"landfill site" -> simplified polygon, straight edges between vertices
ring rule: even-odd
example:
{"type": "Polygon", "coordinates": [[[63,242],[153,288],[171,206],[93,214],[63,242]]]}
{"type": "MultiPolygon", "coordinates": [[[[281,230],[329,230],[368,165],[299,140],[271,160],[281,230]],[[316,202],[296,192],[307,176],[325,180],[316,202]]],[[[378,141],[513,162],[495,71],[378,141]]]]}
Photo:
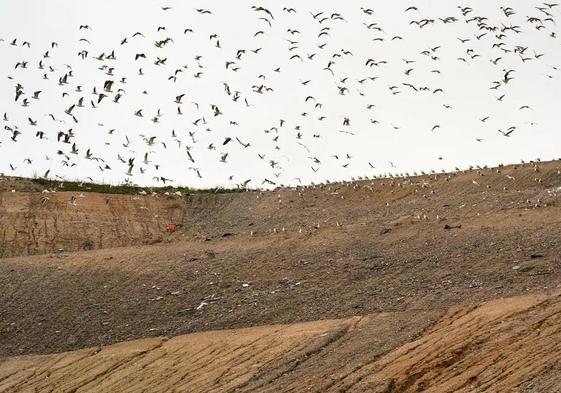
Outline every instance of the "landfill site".
{"type": "Polygon", "coordinates": [[[401,178],[375,179],[264,191],[190,193],[156,190],[126,193],[94,192],[85,184],[68,191],[64,183],[46,186],[33,180],[8,177],[0,178],[0,392],[525,392],[558,392],[561,381],[561,161],[551,161],[401,178]]]}

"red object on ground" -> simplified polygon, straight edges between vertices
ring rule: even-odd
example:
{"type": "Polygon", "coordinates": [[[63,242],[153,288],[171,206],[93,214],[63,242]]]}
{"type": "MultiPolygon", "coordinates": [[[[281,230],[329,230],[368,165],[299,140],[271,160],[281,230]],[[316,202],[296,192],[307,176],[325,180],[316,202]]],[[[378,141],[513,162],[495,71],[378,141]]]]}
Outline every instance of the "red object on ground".
{"type": "Polygon", "coordinates": [[[176,225],[174,224],[168,224],[167,227],[167,231],[168,233],[172,233],[176,231],[176,225]]]}

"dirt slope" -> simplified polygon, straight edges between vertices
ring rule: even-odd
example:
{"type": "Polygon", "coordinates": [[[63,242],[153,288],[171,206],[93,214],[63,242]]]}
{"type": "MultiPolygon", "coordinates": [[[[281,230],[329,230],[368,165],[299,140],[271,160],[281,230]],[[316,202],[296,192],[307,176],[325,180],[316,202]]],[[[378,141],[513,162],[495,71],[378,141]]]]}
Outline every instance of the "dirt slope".
{"type": "Polygon", "coordinates": [[[0,356],[63,351],[162,334],[172,336],[199,331],[326,319],[336,319],[379,312],[444,309],[452,305],[549,290],[557,287],[561,279],[560,209],[556,206],[531,210],[515,209],[460,219],[463,228],[444,230],[445,221],[425,220],[392,226],[392,232],[380,235],[379,225],[349,224],[342,227],[321,227],[306,233],[273,233],[261,235],[239,235],[207,241],[186,240],[180,235],[163,244],[19,258],[8,258],[0,261],[0,356]]]}
{"type": "Polygon", "coordinates": [[[327,392],[555,392],[561,384],[561,327],[561,297],[527,296],[496,301],[472,307],[455,307],[424,332],[428,323],[436,319],[436,313],[421,315],[385,314],[347,319],[196,334],[171,338],[154,338],[117,344],[113,346],[52,355],[9,358],[0,363],[0,390],[7,392],[57,391],[62,392],[165,392],[169,391],[210,392],[281,392],[302,391],[327,392]],[[408,343],[412,335],[420,336],[408,343]]]}
{"type": "MultiPolygon", "coordinates": [[[[523,349],[511,341],[501,341],[504,334],[525,338],[539,348],[544,337],[530,337],[541,324],[532,318],[555,321],[556,296],[525,310],[529,300],[516,300],[476,307],[478,303],[509,297],[533,294],[530,302],[561,289],[561,163],[548,163],[400,179],[383,179],[294,190],[183,196],[134,196],[82,193],[0,192],[0,359],[22,355],[42,355],[106,346],[130,340],[180,336],[197,332],[264,326],[260,332],[273,342],[275,326],[322,320],[311,331],[300,336],[290,346],[266,356],[292,364],[295,348],[321,348],[320,352],[286,375],[276,375],[277,384],[300,392],[305,380],[314,386],[334,375],[351,375],[352,386],[373,386],[382,391],[413,391],[449,381],[452,391],[470,389],[464,378],[472,378],[474,363],[488,364],[489,370],[469,382],[493,391],[490,386],[516,387],[522,391],[549,391],[559,380],[555,361],[532,355],[533,346],[523,349]],[[509,365],[487,355],[506,347],[505,357],[520,350],[535,361],[538,372],[531,367],[517,377],[492,371],[495,363],[508,370],[509,365]],[[323,347],[313,331],[332,332],[364,315],[357,326],[371,326],[346,332],[335,344],[323,347]],[[170,221],[181,225],[175,234],[165,233],[165,225],[170,221]],[[452,362],[460,378],[456,381],[447,363],[452,362]],[[452,307],[454,311],[436,325],[437,319],[452,307]],[[338,359],[347,359],[345,368],[338,359]]],[[[211,364],[230,365],[219,345],[211,364]]],[[[260,369],[239,378],[258,383],[264,370],[260,369]]],[[[20,369],[20,359],[7,359],[1,369],[20,369]]],[[[206,379],[211,371],[205,368],[196,378],[206,379]]],[[[141,352],[145,346],[141,343],[129,344],[141,352]]],[[[265,390],[267,385],[255,385],[255,390],[265,390]]],[[[302,328],[290,325],[281,331],[302,328]]]]}
{"type": "Polygon", "coordinates": [[[557,205],[561,194],[561,165],[558,161],[539,164],[478,170],[448,175],[436,175],[394,179],[385,179],[328,185],[296,190],[291,189],[260,193],[256,192],[216,194],[140,196],[99,194],[83,192],[65,192],[43,193],[35,191],[13,193],[9,190],[37,190],[42,188],[28,181],[18,187],[19,181],[8,178],[0,178],[0,258],[14,256],[52,253],[62,248],[65,252],[149,244],[166,239],[166,224],[173,223],[182,225],[181,234],[191,240],[215,239],[221,237],[252,233],[261,234],[284,230],[293,233],[297,231],[309,232],[318,227],[333,227],[353,225],[363,225],[375,234],[384,228],[427,220],[434,221],[437,217],[450,224],[465,217],[552,205],[557,205]],[[71,197],[77,198],[75,204],[68,203],[71,197]],[[50,198],[46,203],[40,203],[43,197],[50,198]],[[1,187],[5,181],[9,186],[1,187]]]}
{"type": "Polygon", "coordinates": [[[551,208],[518,213],[513,217],[504,213],[463,220],[462,229],[446,230],[437,222],[403,225],[384,235],[374,234],[360,225],[337,229],[321,228],[310,234],[277,234],[240,238],[233,237],[211,241],[178,241],[137,248],[121,248],[66,254],[3,259],[0,264],[0,312],[2,319],[0,334],[0,355],[62,351],[163,334],[173,336],[197,331],[347,317],[384,311],[445,309],[451,305],[548,290],[558,286],[561,279],[561,241],[559,237],[559,210],[551,208]]]}

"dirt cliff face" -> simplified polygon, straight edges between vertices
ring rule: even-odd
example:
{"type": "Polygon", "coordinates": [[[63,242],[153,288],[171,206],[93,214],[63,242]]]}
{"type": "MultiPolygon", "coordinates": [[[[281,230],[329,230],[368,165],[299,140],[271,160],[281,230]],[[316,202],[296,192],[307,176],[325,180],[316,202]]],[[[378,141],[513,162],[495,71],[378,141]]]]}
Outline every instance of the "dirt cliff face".
{"type": "Polygon", "coordinates": [[[161,241],[166,233],[166,226],[170,223],[184,223],[186,211],[184,199],[176,196],[132,196],[66,192],[42,193],[0,192],[0,258],[50,253],[64,251],[68,252],[73,251],[98,249],[155,243],[161,241]]]}

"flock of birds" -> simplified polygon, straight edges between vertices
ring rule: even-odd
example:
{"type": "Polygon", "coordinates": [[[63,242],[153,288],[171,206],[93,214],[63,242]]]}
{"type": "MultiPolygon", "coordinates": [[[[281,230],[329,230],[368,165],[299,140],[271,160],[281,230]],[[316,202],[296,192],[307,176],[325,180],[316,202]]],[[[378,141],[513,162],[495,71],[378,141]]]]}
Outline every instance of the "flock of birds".
{"type": "MultiPolygon", "coordinates": [[[[92,182],[108,178],[133,184],[142,178],[158,184],[185,185],[211,176],[210,182],[245,188],[271,187],[306,183],[310,176],[319,172],[329,181],[333,165],[344,171],[353,166],[363,171],[362,178],[380,167],[374,158],[359,157],[353,150],[353,138],[364,132],[376,141],[375,129],[384,126],[396,133],[404,132],[397,119],[376,110],[386,102],[403,96],[434,105],[444,111],[462,110],[449,103],[449,87],[437,83],[447,71],[442,65],[444,59],[458,64],[491,66],[496,76],[480,95],[492,95],[498,105],[511,105],[511,110],[528,114],[527,125],[533,126],[532,105],[507,103],[511,86],[515,84],[522,69],[537,62],[549,71],[540,77],[554,80],[559,70],[556,65],[547,63],[548,54],[524,42],[523,34],[537,34],[545,40],[558,40],[556,18],[561,8],[558,4],[537,2],[528,16],[511,7],[497,6],[497,18],[486,17],[470,7],[458,5],[455,15],[428,16],[421,6],[403,6],[402,15],[409,29],[415,28],[415,36],[401,36],[393,21],[382,21],[373,7],[356,7],[360,20],[332,10],[313,11],[277,5],[268,7],[255,5],[247,10],[255,28],[242,42],[222,33],[216,9],[191,9],[190,19],[198,21],[205,29],[182,24],[178,32],[175,5],[157,7],[164,22],[114,39],[111,47],[96,49],[96,33],[104,27],[87,24],[75,26],[80,36],[77,43],[53,41],[43,47],[19,37],[0,37],[1,62],[20,55],[10,66],[8,78],[14,89],[0,102],[7,110],[1,111],[0,150],[38,151],[37,155],[0,163],[0,172],[5,175],[19,174],[31,166],[39,177],[68,180],[68,173],[92,182]],[[459,25],[471,33],[456,38],[454,48],[445,48],[437,42],[416,53],[397,53],[401,60],[387,59],[377,45],[393,45],[406,40],[418,41],[428,29],[459,25]],[[359,24],[363,34],[355,39],[362,42],[370,55],[363,58],[349,49],[338,47],[334,37],[350,24],[359,24]],[[70,57],[60,48],[74,45],[80,48],[70,57]],[[213,57],[196,53],[202,42],[213,57]],[[235,160],[246,169],[239,171],[229,164],[235,160]],[[291,24],[294,17],[307,21],[302,25],[291,24]],[[186,54],[183,44],[197,42],[186,54]],[[341,103],[356,107],[351,115],[341,103]],[[119,126],[112,125],[119,118],[119,126]]],[[[507,123],[493,132],[495,136],[514,138],[522,125],[507,123]]],[[[481,128],[490,122],[493,113],[472,114],[481,128]]],[[[423,133],[443,133],[445,126],[436,121],[423,133]]],[[[393,175],[412,175],[417,173],[399,173],[396,163],[388,161],[393,175]]],[[[484,143],[487,137],[475,137],[475,143],[484,143]]],[[[407,116],[406,106],[399,115],[407,116]]]]}

